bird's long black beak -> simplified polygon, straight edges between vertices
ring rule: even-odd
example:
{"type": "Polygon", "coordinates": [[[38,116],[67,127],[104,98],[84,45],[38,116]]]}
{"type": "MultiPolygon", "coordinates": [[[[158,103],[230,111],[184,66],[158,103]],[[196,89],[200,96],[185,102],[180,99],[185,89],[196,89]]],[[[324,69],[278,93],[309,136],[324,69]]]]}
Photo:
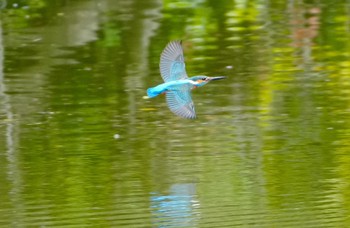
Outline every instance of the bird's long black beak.
{"type": "Polygon", "coordinates": [[[217,76],[215,77],[210,77],[210,79],[211,81],[224,79],[227,77],[223,76],[217,76]]]}

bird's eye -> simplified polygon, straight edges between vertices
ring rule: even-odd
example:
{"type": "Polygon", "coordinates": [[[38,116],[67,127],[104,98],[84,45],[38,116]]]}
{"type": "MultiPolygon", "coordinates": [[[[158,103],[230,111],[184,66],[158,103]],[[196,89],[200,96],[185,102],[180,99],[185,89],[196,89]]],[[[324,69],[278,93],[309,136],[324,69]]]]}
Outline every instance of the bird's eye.
{"type": "Polygon", "coordinates": [[[202,80],[205,81],[208,79],[205,77],[203,77],[202,80]]]}

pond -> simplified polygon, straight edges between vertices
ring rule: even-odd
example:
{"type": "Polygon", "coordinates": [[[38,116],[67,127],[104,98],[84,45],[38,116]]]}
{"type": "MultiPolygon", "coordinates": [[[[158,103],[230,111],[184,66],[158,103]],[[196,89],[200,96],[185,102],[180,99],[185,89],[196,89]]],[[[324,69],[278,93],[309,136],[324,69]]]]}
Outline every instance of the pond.
{"type": "Polygon", "coordinates": [[[1,1],[0,46],[0,227],[350,227],[350,3],[346,1],[268,1],[224,0],[220,1],[160,0],[139,1],[135,0],[81,0],[77,1],[55,0],[1,1]],[[168,109],[164,95],[145,100],[146,89],[163,82],[159,72],[159,58],[166,44],[172,40],[182,40],[188,75],[226,75],[227,79],[213,82],[191,92],[198,119],[190,120],[176,116],[168,109]]]}

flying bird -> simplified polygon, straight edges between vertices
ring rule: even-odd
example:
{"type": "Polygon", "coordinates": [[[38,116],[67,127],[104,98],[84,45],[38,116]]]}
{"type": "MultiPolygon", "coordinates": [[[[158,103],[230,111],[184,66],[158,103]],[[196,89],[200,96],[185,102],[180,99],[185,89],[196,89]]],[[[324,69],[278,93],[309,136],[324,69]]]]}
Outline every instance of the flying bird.
{"type": "Polygon", "coordinates": [[[164,81],[162,84],[147,89],[147,96],[144,98],[152,98],[157,96],[160,94],[165,94],[167,103],[170,110],[175,114],[183,118],[194,119],[196,118],[196,114],[193,101],[191,95],[191,90],[205,85],[211,81],[227,78],[223,76],[211,77],[202,75],[194,76],[189,78],[186,72],[183,51],[181,41],[170,41],[161,54],[159,67],[161,75],[164,81]]]}

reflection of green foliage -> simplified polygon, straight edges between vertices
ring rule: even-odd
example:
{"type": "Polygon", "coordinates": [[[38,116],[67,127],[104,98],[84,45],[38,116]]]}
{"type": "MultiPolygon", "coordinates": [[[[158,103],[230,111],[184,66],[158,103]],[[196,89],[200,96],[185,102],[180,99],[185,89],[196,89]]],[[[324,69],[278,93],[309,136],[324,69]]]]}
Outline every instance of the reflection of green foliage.
{"type": "Polygon", "coordinates": [[[6,15],[5,26],[16,28],[22,28],[30,26],[34,24],[41,24],[46,23],[48,18],[54,16],[48,12],[55,8],[51,6],[58,4],[56,1],[42,0],[30,0],[26,1],[8,1],[6,9],[2,13],[6,15]]]}
{"type": "Polygon", "coordinates": [[[101,42],[102,42],[104,47],[111,47],[116,46],[121,43],[120,42],[121,40],[119,28],[113,23],[105,23],[103,26],[102,31],[103,35],[102,33],[101,42]]]}

